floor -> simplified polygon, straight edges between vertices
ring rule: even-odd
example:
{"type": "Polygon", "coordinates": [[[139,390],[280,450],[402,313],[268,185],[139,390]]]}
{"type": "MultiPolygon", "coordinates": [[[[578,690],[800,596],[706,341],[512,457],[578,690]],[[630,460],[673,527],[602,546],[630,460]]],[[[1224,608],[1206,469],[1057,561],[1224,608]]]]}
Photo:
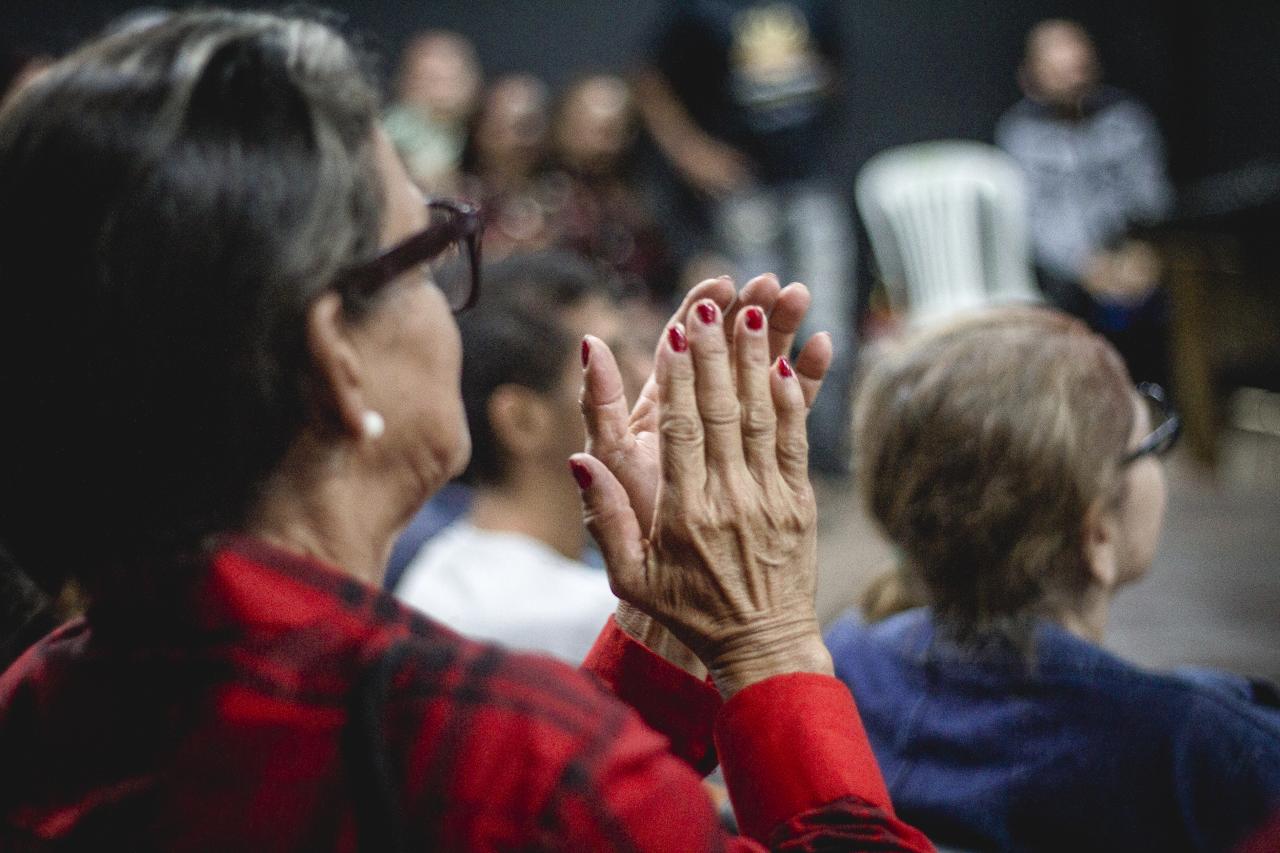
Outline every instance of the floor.
{"type": "MultiPolygon", "coordinates": [[[[1212,475],[1176,453],[1166,462],[1171,493],[1160,550],[1148,578],[1120,592],[1114,604],[1106,645],[1121,656],[1145,666],[1161,669],[1182,665],[1212,666],[1280,682],[1280,436],[1235,430],[1225,435],[1221,466],[1212,475]]],[[[817,483],[820,512],[818,613],[825,623],[851,604],[865,584],[894,559],[892,550],[861,511],[852,487],[817,483]]]]}

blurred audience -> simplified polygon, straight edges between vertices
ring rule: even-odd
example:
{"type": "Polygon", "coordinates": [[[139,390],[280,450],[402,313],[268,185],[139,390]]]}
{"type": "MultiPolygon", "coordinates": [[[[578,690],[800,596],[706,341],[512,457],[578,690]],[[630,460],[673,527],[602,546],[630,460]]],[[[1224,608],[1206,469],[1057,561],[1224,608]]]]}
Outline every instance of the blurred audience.
{"type": "Polygon", "coordinates": [[[464,37],[448,31],[432,30],[420,34],[413,39],[403,53],[395,88],[395,101],[384,117],[383,125],[415,182],[429,195],[456,195],[460,188],[462,154],[466,143],[469,124],[475,111],[482,82],[481,70],[473,47],[464,37]]]}
{"type": "Polygon", "coordinates": [[[481,201],[486,216],[485,245],[487,255],[497,260],[517,251],[548,249],[557,242],[562,226],[557,214],[564,201],[548,178],[550,152],[551,93],[545,83],[532,75],[516,74],[498,78],[485,93],[464,153],[463,167],[467,175],[466,194],[481,201]]]}
{"type": "Polygon", "coordinates": [[[633,95],[627,83],[617,75],[599,74],[584,77],[571,84],[561,98],[553,129],[556,157],[566,183],[561,244],[607,264],[621,279],[628,292],[651,295],[661,301],[669,301],[675,291],[675,271],[662,229],[655,219],[653,201],[645,195],[632,167],[636,129],[636,113],[633,95]]]}
{"type": "Polygon", "coordinates": [[[852,611],[834,622],[826,636],[839,674],[855,694],[897,810],[940,842],[976,849],[1164,850],[1228,850],[1264,819],[1280,797],[1280,713],[1272,686],[1217,672],[1159,674],[1143,670],[1103,650],[1109,604],[1116,591],[1146,575],[1156,553],[1167,496],[1161,457],[1176,437],[1178,423],[1156,386],[1135,386],[1114,348],[1074,318],[1044,309],[1004,307],[938,326],[878,356],[859,393],[855,419],[858,481],[869,511],[904,556],[889,612],[918,597],[925,604],[869,626],[852,611]]]}
{"type": "Polygon", "coordinates": [[[469,512],[427,543],[407,568],[396,592],[403,600],[465,634],[521,648],[545,651],[574,664],[581,663],[603,624],[617,605],[604,572],[581,561],[587,544],[579,494],[567,472],[568,456],[583,449],[585,438],[578,398],[582,382],[581,340],[589,332],[606,340],[621,362],[628,348],[622,335],[626,324],[599,268],[563,250],[535,254],[517,254],[484,269],[485,300],[459,320],[463,343],[462,391],[473,441],[472,459],[462,479],[474,488],[469,512]]]}
{"type": "Polygon", "coordinates": [[[830,331],[835,354],[833,369],[809,419],[811,459],[817,469],[838,474],[847,470],[848,379],[853,352],[855,238],[844,192],[827,181],[836,89],[842,51],[836,3],[825,0],[786,2],[751,0],[669,0],[657,26],[647,63],[636,79],[639,103],[648,131],[688,187],[701,198],[712,236],[710,249],[730,260],[735,272],[766,270],[806,282],[813,298],[806,331],[830,331]]]}
{"type": "Polygon", "coordinates": [[[1103,332],[1119,349],[1136,379],[1160,381],[1165,375],[1166,305],[1160,289],[1161,263],[1152,246],[1131,236],[1131,227],[1159,220],[1170,211],[1174,195],[1166,175],[1162,138],[1152,115],[1130,94],[1103,84],[1101,68],[1091,37],[1078,23],[1054,18],[1037,24],[1028,35],[1019,81],[1026,96],[999,120],[995,141],[1021,163],[1028,179],[1033,250],[1042,286],[1051,302],[1103,332]]]}

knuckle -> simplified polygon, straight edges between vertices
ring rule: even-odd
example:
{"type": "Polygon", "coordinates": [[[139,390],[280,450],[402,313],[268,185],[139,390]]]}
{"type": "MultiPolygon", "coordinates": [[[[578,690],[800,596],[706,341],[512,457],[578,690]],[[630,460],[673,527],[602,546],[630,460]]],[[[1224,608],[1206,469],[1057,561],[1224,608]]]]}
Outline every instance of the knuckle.
{"type": "Polygon", "coordinates": [[[786,465],[797,466],[807,465],[808,459],[808,445],[803,433],[788,436],[779,441],[777,445],[777,452],[779,461],[786,465]]]}
{"type": "Polygon", "coordinates": [[[776,427],[776,421],[772,407],[762,404],[753,404],[744,408],[741,417],[741,426],[744,437],[751,439],[763,438],[773,434],[776,427]]]}
{"type": "Polygon", "coordinates": [[[663,418],[659,425],[660,439],[665,443],[681,446],[690,446],[700,444],[702,437],[701,423],[694,417],[687,414],[678,414],[672,413],[663,418]]]}
{"type": "Polygon", "coordinates": [[[706,425],[714,427],[737,427],[742,419],[741,406],[736,400],[719,398],[710,401],[703,407],[702,420],[706,425]]]}

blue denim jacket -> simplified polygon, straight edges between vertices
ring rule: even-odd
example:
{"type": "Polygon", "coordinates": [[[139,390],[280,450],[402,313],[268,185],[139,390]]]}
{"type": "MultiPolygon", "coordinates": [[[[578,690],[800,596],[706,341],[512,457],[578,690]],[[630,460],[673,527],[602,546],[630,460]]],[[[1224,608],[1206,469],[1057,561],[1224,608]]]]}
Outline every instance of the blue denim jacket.
{"type": "Polygon", "coordinates": [[[899,815],[938,842],[974,850],[1154,851],[1229,850],[1280,805],[1280,709],[1244,700],[1248,685],[1225,674],[1184,677],[1147,672],[1052,624],[1038,627],[1033,665],[1011,651],[967,652],[936,636],[929,610],[920,608],[868,627],[851,611],[838,619],[825,636],[839,676],[852,690],[899,815]]]}

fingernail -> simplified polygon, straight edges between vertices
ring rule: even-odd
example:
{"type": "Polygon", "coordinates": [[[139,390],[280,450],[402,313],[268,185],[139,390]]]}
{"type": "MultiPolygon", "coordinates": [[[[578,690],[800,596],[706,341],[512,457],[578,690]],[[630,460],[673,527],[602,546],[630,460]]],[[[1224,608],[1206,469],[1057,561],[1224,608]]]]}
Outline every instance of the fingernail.
{"type": "Polygon", "coordinates": [[[784,378],[789,378],[793,376],[793,370],[786,357],[780,357],[778,361],[778,373],[784,378]]]}
{"type": "Polygon", "coordinates": [[[581,343],[581,360],[583,368],[586,368],[589,360],[590,351],[590,347],[588,339],[584,338],[581,343]]]}
{"type": "Polygon", "coordinates": [[[592,477],[589,469],[582,463],[576,460],[570,459],[569,464],[570,470],[580,489],[585,490],[589,488],[592,484],[592,477]]]}
{"type": "Polygon", "coordinates": [[[761,309],[753,306],[747,309],[746,314],[746,324],[748,328],[753,331],[758,331],[763,328],[764,320],[764,315],[761,309]]]}
{"type": "Polygon", "coordinates": [[[717,310],[714,304],[707,302],[702,302],[695,306],[696,313],[701,321],[707,325],[712,325],[716,319],[717,310]]]}
{"type": "Polygon", "coordinates": [[[684,352],[687,348],[687,339],[682,329],[679,325],[671,326],[668,332],[669,342],[672,349],[676,352],[684,352]]]}

